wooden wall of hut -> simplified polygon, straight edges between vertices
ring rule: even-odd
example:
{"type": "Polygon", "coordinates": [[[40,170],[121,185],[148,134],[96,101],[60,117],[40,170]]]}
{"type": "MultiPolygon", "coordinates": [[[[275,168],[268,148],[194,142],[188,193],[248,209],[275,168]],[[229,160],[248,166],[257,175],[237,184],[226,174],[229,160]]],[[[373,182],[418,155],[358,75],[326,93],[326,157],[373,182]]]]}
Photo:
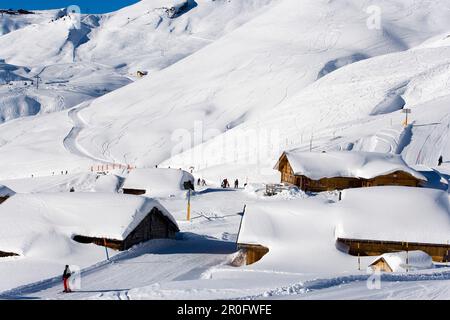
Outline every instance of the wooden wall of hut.
{"type": "Polygon", "coordinates": [[[7,257],[16,256],[20,256],[17,254],[12,252],[8,252],[0,251],[0,258],[7,257]]]}
{"type": "Polygon", "coordinates": [[[380,258],[375,262],[370,265],[370,267],[372,270],[376,270],[382,272],[393,272],[392,268],[389,265],[384,258],[380,258]]]}
{"type": "Polygon", "coordinates": [[[407,173],[402,171],[397,171],[387,175],[378,176],[372,179],[364,180],[363,185],[364,187],[375,186],[385,186],[392,185],[403,186],[418,187],[422,181],[407,173]]]}
{"type": "Polygon", "coordinates": [[[246,265],[249,265],[254,263],[260,260],[263,256],[269,252],[269,248],[259,245],[242,244],[238,244],[238,249],[244,251],[245,257],[246,265]]]}
{"type": "Polygon", "coordinates": [[[286,156],[285,156],[280,160],[279,165],[279,170],[281,174],[281,182],[297,185],[297,178],[294,174],[293,170],[286,156]]]}
{"type": "Polygon", "coordinates": [[[136,189],[124,188],[123,191],[124,194],[138,195],[142,195],[146,193],[146,190],[144,189],[136,189]]]}
{"type": "Polygon", "coordinates": [[[314,192],[319,192],[337,190],[341,190],[351,188],[358,188],[363,186],[361,179],[355,178],[340,177],[330,178],[325,178],[318,180],[312,180],[305,176],[298,176],[297,185],[300,189],[305,191],[314,192]]]}
{"type": "Polygon", "coordinates": [[[354,239],[338,238],[336,242],[336,247],[340,250],[354,256],[360,255],[361,256],[378,256],[386,253],[390,253],[402,251],[409,251],[420,250],[430,255],[435,262],[447,262],[450,260],[449,251],[449,244],[438,244],[426,243],[412,242],[390,241],[372,240],[354,239]]]}
{"type": "Polygon", "coordinates": [[[81,243],[86,244],[92,243],[101,246],[105,246],[114,250],[124,250],[123,247],[123,241],[118,240],[114,239],[102,238],[94,237],[90,237],[79,235],[74,235],[72,239],[77,242],[81,243]]]}
{"type": "Polygon", "coordinates": [[[152,239],[160,239],[165,238],[174,239],[178,230],[176,228],[171,221],[160,212],[157,208],[153,208],[150,214],[147,215],[144,219],[127,237],[124,241],[124,248],[127,249],[131,247],[136,244],[152,239]]]}

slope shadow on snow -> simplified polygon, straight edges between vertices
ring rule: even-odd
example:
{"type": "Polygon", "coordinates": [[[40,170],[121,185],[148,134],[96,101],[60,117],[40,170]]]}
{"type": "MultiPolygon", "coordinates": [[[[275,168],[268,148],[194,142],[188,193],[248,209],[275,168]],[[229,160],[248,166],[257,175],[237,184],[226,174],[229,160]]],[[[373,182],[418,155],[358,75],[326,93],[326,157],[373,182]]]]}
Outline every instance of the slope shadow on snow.
{"type": "Polygon", "coordinates": [[[128,263],[125,261],[145,254],[159,254],[161,255],[174,254],[231,254],[237,252],[237,247],[236,243],[222,240],[206,236],[188,232],[180,232],[177,236],[177,240],[158,239],[152,240],[146,243],[137,246],[128,251],[127,254],[116,256],[114,260],[115,263],[128,263]]]}
{"type": "Polygon", "coordinates": [[[320,71],[318,72],[317,79],[319,79],[332,72],[347,65],[363,60],[370,58],[368,55],[361,53],[355,53],[355,54],[343,57],[328,61],[320,71]]]}
{"type": "Polygon", "coordinates": [[[400,135],[396,150],[395,151],[396,154],[401,154],[406,147],[411,143],[412,139],[412,135],[413,135],[412,131],[413,125],[409,124],[411,125],[406,126],[400,135]]]}
{"type": "Polygon", "coordinates": [[[195,194],[196,195],[201,195],[210,193],[223,192],[234,192],[237,190],[235,189],[217,188],[208,188],[200,191],[196,191],[195,194]]]}
{"type": "Polygon", "coordinates": [[[194,0],[187,0],[185,4],[182,7],[181,6],[173,17],[174,18],[180,17],[180,16],[185,14],[193,9],[198,6],[197,2],[194,0]]]}
{"type": "Polygon", "coordinates": [[[407,87],[407,83],[405,83],[396,88],[389,90],[383,100],[378,103],[373,109],[369,115],[380,115],[395,112],[404,108],[406,103],[402,96],[405,92],[407,87]]]}

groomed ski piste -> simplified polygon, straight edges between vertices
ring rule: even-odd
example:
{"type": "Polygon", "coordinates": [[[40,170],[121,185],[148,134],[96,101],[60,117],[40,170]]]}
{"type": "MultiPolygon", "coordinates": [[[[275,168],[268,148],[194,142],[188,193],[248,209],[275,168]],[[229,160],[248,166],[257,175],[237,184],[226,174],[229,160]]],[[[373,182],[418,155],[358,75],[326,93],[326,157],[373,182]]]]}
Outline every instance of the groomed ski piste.
{"type": "MultiPolygon", "coordinates": [[[[10,197],[0,205],[0,251],[18,255],[0,257],[0,299],[450,299],[450,265],[435,262],[432,268],[375,274],[367,270],[376,257],[355,257],[336,249],[336,237],[373,237],[387,240],[449,243],[450,239],[449,179],[450,172],[450,6],[447,1],[271,0],[186,0],[174,16],[168,10],[177,0],[145,0],[110,14],[74,16],[62,10],[37,11],[32,15],[1,15],[0,20],[0,196],[10,197]],[[427,188],[377,187],[311,194],[292,187],[272,197],[264,196],[265,184],[280,182],[280,175],[273,167],[282,153],[287,150],[321,152],[387,153],[401,160],[419,178],[425,177],[427,188]],[[119,252],[102,246],[75,242],[72,236],[81,230],[102,238],[114,228],[125,227],[119,211],[133,212],[146,197],[166,210],[180,228],[175,239],[154,239],[119,252]],[[238,242],[264,245],[270,249],[262,259],[250,265],[238,265],[238,242]],[[63,294],[61,276],[66,264],[80,271],[80,284],[71,294],[63,294]],[[187,193],[182,186],[192,171],[196,191],[191,195],[191,221],[186,220],[187,193]],[[239,189],[222,189],[219,183],[225,178],[239,180],[239,189]],[[123,188],[147,189],[144,196],[122,195],[123,188]],[[412,110],[406,125],[403,109],[412,110]],[[197,179],[204,179],[207,186],[197,186],[197,179]]],[[[360,173],[345,165],[340,170],[360,173]]]]}

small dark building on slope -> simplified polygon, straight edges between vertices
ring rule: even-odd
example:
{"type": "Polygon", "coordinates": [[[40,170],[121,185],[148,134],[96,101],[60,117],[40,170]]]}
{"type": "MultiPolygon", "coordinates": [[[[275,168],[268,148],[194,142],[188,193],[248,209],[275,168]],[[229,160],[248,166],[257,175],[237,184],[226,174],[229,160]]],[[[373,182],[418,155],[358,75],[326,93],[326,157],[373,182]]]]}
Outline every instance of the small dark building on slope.
{"type": "Polygon", "coordinates": [[[0,204],[4,202],[9,198],[15,194],[15,192],[5,186],[1,185],[0,186],[0,204]]]}
{"type": "Polygon", "coordinates": [[[168,196],[177,192],[192,189],[194,185],[194,177],[189,173],[183,170],[167,168],[144,168],[142,169],[135,169],[129,172],[128,176],[125,179],[122,189],[124,194],[139,195],[166,196],[168,196]]]}

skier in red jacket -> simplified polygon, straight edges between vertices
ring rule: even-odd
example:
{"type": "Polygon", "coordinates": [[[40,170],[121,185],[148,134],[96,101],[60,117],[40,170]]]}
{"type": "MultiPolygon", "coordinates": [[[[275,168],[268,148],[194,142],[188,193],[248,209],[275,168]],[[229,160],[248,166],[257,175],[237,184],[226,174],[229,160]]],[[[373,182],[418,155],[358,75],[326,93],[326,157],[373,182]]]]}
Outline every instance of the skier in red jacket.
{"type": "Polygon", "coordinates": [[[67,293],[71,292],[71,289],[69,287],[69,281],[70,277],[72,274],[70,269],[68,265],[66,265],[65,268],[62,278],[63,278],[64,290],[65,293],[67,293]]]}

